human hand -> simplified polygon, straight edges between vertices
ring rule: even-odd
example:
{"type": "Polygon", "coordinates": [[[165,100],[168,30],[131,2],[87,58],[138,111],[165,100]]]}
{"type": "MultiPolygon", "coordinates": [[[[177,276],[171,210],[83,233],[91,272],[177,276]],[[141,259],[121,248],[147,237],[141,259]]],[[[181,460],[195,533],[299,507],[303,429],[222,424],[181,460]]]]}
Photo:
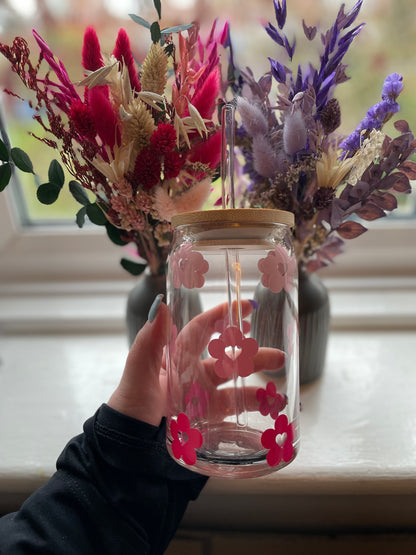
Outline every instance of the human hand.
{"type": "MultiPolygon", "coordinates": [[[[169,321],[169,312],[167,306],[161,302],[162,297],[158,295],[150,312],[151,317],[139,332],[130,350],[122,377],[119,385],[109,400],[108,405],[122,413],[158,427],[163,416],[167,415],[167,376],[164,349],[168,339],[169,321]]],[[[184,368],[192,368],[199,374],[201,382],[209,391],[230,380],[219,376],[214,371],[215,359],[211,357],[201,360],[201,356],[216,330],[216,325],[225,318],[228,312],[228,303],[223,303],[200,314],[194,318],[181,330],[176,339],[172,364],[184,368]]],[[[265,370],[276,370],[284,366],[284,353],[277,349],[267,348],[260,348],[253,360],[254,365],[253,372],[265,370]]],[[[219,419],[229,405],[232,388],[224,388],[215,398],[213,411],[218,413],[219,419]]],[[[254,308],[249,301],[241,301],[242,318],[248,317],[254,308]]],[[[250,396],[255,403],[255,389],[250,396]]]]}
{"type": "Polygon", "coordinates": [[[158,294],[149,312],[149,319],[138,333],[128,355],[120,383],[108,402],[108,405],[121,413],[159,427],[162,417],[166,415],[167,385],[166,369],[162,367],[163,349],[167,342],[169,319],[169,312],[167,306],[162,301],[163,296],[158,294]]]}

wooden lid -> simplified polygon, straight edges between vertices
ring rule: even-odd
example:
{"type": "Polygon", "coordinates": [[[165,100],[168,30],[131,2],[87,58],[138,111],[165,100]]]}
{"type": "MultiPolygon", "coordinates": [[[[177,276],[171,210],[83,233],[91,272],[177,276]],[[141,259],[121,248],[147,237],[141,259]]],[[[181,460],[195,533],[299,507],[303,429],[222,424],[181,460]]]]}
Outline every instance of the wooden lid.
{"type": "Polygon", "coordinates": [[[276,209],[266,209],[242,208],[240,209],[222,209],[190,212],[174,215],[172,218],[172,227],[175,228],[182,225],[202,223],[219,224],[228,224],[234,226],[239,226],[269,224],[284,224],[291,227],[294,227],[294,214],[290,212],[276,209]]]}

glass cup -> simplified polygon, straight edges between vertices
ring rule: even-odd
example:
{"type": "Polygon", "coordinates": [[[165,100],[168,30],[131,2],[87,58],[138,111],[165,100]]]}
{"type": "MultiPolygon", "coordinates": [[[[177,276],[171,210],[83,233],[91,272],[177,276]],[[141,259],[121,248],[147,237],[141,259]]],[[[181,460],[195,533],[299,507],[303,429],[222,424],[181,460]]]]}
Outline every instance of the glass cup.
{"type": "Polygon", "coordinates": [[[298,275],[290,228],[293,224],[293,214],[284,211],[261,209],[224,209],[181,214],[173,218],[174,237],[168,263],[167,300],[171,318],[170,337],[167,349],[168,395],[167,445],[172,457],[180,464],[201,474],[234,478],[256,477],[276,471],[290,463],[296,456],[299,440],[298,332],[297,313],[298,275]],[[195,316],[195,302],[200,312],[195,316]]]}

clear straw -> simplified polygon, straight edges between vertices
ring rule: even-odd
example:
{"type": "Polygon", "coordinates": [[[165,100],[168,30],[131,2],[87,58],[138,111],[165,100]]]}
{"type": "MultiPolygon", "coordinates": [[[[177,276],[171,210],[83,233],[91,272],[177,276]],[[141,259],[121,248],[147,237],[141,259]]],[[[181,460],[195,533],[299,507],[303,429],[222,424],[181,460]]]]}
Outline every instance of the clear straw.
{"type": "MultiPolygon", "coordinates": [[[[222,202],[222,209],[235,208],[234,166],[235,144],[235,102],[229,102],[222,107],[221,120],[222,133],[221,164],[222,202]]],[[[225,256],[226,278],[227,285],[228,299],[229,325],[237,327],[243,333],[241,302],[241,269],[238,249],[225,249],[225,256]]],[[[247,413],[245,403],[245,395],[243,382],[236,371],[233,375],[236,423],[239,428],[248,426],[247,413]]],[[[231,354],[235,359],[239,354],[234,349],[231,354]]]]}

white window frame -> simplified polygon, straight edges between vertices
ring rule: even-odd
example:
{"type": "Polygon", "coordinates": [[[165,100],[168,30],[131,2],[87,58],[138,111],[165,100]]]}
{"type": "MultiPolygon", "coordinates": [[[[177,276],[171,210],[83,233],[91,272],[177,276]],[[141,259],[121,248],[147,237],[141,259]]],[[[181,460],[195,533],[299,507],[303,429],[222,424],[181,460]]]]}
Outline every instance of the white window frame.
{"type": "MultiPolygon", "coordinates": [[[[120,258],[125,254],[122,248],[112,244],[102,228],[94,227],[80,229],[75,225],[63,225],[22,227],[14,210],[11,192],[7,190],[0,194],[0,282],[4,283],[41,281],[72,280],[92,280],[103,281],[132,279],[119,265],[120,258]]],[[[320,272],[320,276],[333,278],[377,276],[381,277],[400,276],[416,276],[416,220],[387,219],[377,221],[373,228],[358,238],[346,243],[345,252],[337,257],[335,263],[320,272]]]]}
{"type": "MultiPolygon", "coordinates": [[[[129,277],[119,264],[120,259],[123,255],[123,249],[113,244],[108,238],[103,228],[93,226],[80,229],[75,225],[62,225],[22,226],[19,222],[13,203],[12,193],[6,189],[0,195],[0,283],[6,283],[42,281],[97,280],[117,280],[129,277]]],[[[14,187],[12,182],[8,187],[14,187]]]]}

